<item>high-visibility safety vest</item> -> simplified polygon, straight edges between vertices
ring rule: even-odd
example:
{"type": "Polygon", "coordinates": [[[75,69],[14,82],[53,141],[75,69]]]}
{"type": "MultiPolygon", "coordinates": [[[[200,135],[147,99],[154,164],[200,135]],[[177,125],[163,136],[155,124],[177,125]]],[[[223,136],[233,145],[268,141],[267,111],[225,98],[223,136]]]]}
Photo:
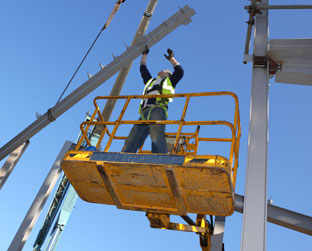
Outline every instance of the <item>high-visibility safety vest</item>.
{"type": "MultiPolygon", "coordinates": [[[[143,91],[143,95],[151,95],[170,94],[174,94],[175,90],[171,82],[169,77],[165,78],[161,78],[160,77],[156,78],[152,78],[147,82],[143,91]]],[[[152,99],[144,98],[146,99],[142,99],[139,110],[139,112],[141,115],[142,119],[146,119],[143,116],[143,112],[144,108],[149,107],[153,108],[154,107],[162,107],[165,111],[167,117],[167,105],[168,103],[173,101],[173,99],[171,98],[160,98],[152,99]]],[[[149,116],[152,109],[151,108],[148,116],[147,117],[147,121],[149,118],[149,116]]]]}

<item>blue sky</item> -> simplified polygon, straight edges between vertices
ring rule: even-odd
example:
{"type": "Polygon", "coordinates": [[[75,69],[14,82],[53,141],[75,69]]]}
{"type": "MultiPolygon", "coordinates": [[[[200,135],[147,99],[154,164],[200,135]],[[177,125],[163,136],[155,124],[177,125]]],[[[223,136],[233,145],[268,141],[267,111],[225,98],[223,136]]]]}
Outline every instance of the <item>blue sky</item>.
{"type": "MultiPolygon", "coordinates": [[[[36,119],[36,112],[42,114],[55,104],[82,58],[108,17],[116,1],[52,1],[1,1],[0,16],[0,49],[1,103],[0,110],[2,117],[0,145],[2,146],[36,119]]],[[[243,8],[250,1],[193,1],[179,0],[163,1],[159,0],[147,32],[152,30],[186,4],[195,9],[196,13],[189,25],[180,27],[151,48],[148,60],[149,69],[154,74],[170,65],[163,56],[167,48],[172,48],[185,70],[185,75],[177,87],[177,93],[216,91],[233,91],[239,96],[242,132],[236,193],[243,194],[244,188],[247,148],[251,78],[251,65],[242,63],[248,16],[243,8]]],[[[277,83],[272,78],[269,95],[270,107],[268,161],[268,197],[272,196],[275,205],[311,216],[311,165],[309,159],[312,142],[311,122],[312,87],[277,83]]],[[[151,229],[143,213],[115,209],[111,206],[88,204],[79,198],[59,245],[60,250],[200,250],[198,238],[195,234],[151,229]]],[[[0,250],[6,250],[60,150],[66,140],[75,141],[86,112],[92,110],[92,100],[99,95],[108,95],[116,77],[114,76],[47,127],[31,139],[30,145],[0,193],[1,206],[0,250]]],[[[69,88],[65,96],[87,80],[87,72],[94,73],[99,71],[98,63],[107,64],[112,61],[112,54],[119,55],[125,51],[124,43],[130,44],[148,2],[127,0],[121,7],[108,29],[104,31],[84,64],[69,88]]],[[[270,11],[270,38],[311,38],[311,10],[270,11]]],[[[310,250],[311,237],[268,223],[267,250],[310,250]]],[[[226,219],[225,250],[240,250],[242,215],[235,213],[226,219]]],[[[143,85],[138,70],[139,58],[133,64],[121,94],[141,94],[143,85]]],[[[42,223],[50,201],[49,199],[23,250],[32,250],[32,246],[42,223]]],[[[270,4],[311,4],[309,0],[277,1],[272,0],[270,4]]],[[[202,110],[196,110],[193,114],[201,116],[202,110]]],[[[137,108],[132,112],[137,118],[137,108]]],[[[218,107],[211,106],[208,110],[214,110],[218,107]]]]}

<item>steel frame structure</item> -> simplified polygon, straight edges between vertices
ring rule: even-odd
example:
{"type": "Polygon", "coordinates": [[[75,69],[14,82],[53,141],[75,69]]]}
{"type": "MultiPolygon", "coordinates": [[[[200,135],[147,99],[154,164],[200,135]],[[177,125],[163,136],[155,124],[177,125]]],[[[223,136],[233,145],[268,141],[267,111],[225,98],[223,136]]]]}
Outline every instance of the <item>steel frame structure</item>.
{"type": "Polygon", "coordinates": [[[193,9],[186,5],[177,12],[171,17],[165,21],[148,34],[145,36],[140,37],[136,43],[126,49],[124,53],[117,57],[110,63],[84,83],[74,91],[58,103],[30,125],[11,140],[2,147],[0,149],[0,161],[4,158],[19,146],[25,142],[65,112],[99,86],[123,68],[128,65],[144,51],[146,45],[150,48],[174,30],[181,25],[185,25],[191,22],[191,17],[196,13],[193,9]]]}
{"type": "Polygon", "coordinates": [[[55,161],[42,185],[37,194],[33,202],[24,218],[24,219],[19,228],[8,249],[8,251],[13,251],[22,250],[27,240],[29,235],[41,212],[41,211],[45,204],[60,175],[62,171],[60,167],[60,162],[66,152],[71,149],[72,142],[66,141],[55,161]]]}
{"type": "MultiPolygon", "coordinates": [[[[255,251],[264,251],[266,248],[266,230],[267,208],[267,156],[268,134],[268,75],[267,61],[268,39],[268,10],[264,10],[255,16],[254,45],[253,57],[254,59],[252,73],[252,84],[250,110],[250,118],[249,131],[247,161],[245,184],[245,194],[242,233],[241,250],[246,251],[252,250],[255,251]],[[255,59],[258,57],[264,59],[264,64],[258,64],[255,59]]],[[[268,0],[262,0],[260,5],[268,6],[268,0]]]]}
{"type": "Polygon", "coordinates": [[[28,141],[19,146],[19,147],[12,152],[0,170],[0,190],[4,185],[6,181],[9,177],[14,168],[19,160],[20,159],[27,148],[30,142],[28,141]]]}
{"type": "MultiPolygon", "coordinates": [[[[148,34],[144,36],[135,37],[136,41],[129,47],[128,46],[124,53],[114,59],[111,63],[104,67],[96,74],[90,78],[78,88],[58,103],[30,125],[6,144],[0,149],[0,161],[13,151],[20,145],[27,141],[33,136],[78,102],[116,73],[125,67],[129,66],[134,59],[138,57],[145,48],[145,46],[151,47],[181,25],[186,25],[191,22],[191,17],[196,13],[193,9],[186,5],[148,34]]],[[[56,180],[51,181],[51,176],[59,178],[59,174],[55,176],[56,164],[54,164],[32,205],[25,217],[9,248],[10,251],[21,250],[25,243],[33,227],[50,192],[51,187],[54,187],[56,180]],[[43,200],[42,198],[42,194],[45,194],[43,200]],[[49,188],[47,191],[44,189],[49,188]]],[[[152,12],[154,5],[148,5],[152,12]]],[[[125,77],[126,73],[126,69],[123,74],[125,77]]],[[[61,151],[63,155],[64,146],[61,151]]]]}
{"type": "MultiPolygon", "coordinates": [[[[244,56],[244,62],[253,61],[252,76],[252,86],[250,108],[250,119],[247,162],[245,184],[245,198],[236,194],[236,203],[241,205],[241,207],[236,207],[235,211],[243,212],[243,220],[241,246],[241,250],[246,250],[262,251],[266,250],[266,221],[310,235],[312,226],[311,217],[300,214],[284,209],[267,204],[267,157],[268,135],[268,99],[269,75],[272,71],[272,64],[276,63],[269,58],[268,17],[268,10],[272,9],[311,9],[312,5],[282,5],[268,6],[269,0],[251,0],[250,6],[244,6],[250,13],[247,32],[244,56]],[[251,35],[253,24],[254,27],[253,55],[248,55],[251,35]]],[[[277,69],[276,65],[273,74],[275,74],[277,69]]]]}
{"type": "MultiPolygon", "coordinates": [[[[312,235],[312,217],[307,216],[271,205],[267,205],[266,191],[267,187],[267,167],[268,103],[268,60],[267,56],[268,44],[268,9],[310,9],[312,6],[268,6],[268,0],[251,0],[251,5],[262,12],[255,13],[251,16],[247,35],[244,62],[246,63],[252,58],[253,62],[251,99],[250,110],[250,125],[246,176],[245,197],[236,194],[235,205],[236,212],[243,212],[243,226],[241,246],[241,250],[250,250],[261,251],[266,249],[266,221],[310,235],[312,235]],[[254,50],[252,57],[246,54],[249,49],[249,42],[251,35],[251,29],[254,19],[255,17],[254,50]]],[[[51,108],[40,118],[0,149],[0,159],[2,159],[12,152],[20,145],[21,145],[85,96],[129,63],[141,53],[147,43],[149,48],[173,30],[164,32],[155,36],[152,32],[133,45],[123,54],[87,81],[79,88],[63,100],[57,105],[51,108]]],[[[20,250],[23,246],[41,209],[43,204],[33,204],[25,218],[20,228],[12,242],[8,250],[20,250]]],[[[212,236],[212,245],[216,239],[216,243],[211,247],[219,251],[222,243],[225,220],[225,218],[218,218],[215,225],[216,229],[215,234],[220,236],[212,236]]],[[[41,189],[33,202],[38,202],[45,203],[47,195],[42,198],[42,194],[50,193],[41,189]]],[[[69,143],[66,143],[57,159],[63,154],[64,148],[67,148],[69,143]]],[[[55,163],[50,172],[57,173],[55,163]]],[[[49,173],[44,183],[52,177],[49,173]]],[[[163,26],[168,27],[168,19],[163,26]]],[[[174,24],[175,28],[182,23],[174,24]]],[[[189,19],[192,14],[183,21],[189,19]]],[[[181,10],[182,14],[186,13],[181,10]]]]}
{"type": "MultiPolygon", "coordinates": [[[[312,236],[312,217],[305,215],[289,210],[276,206],[267,203],[267,222],[281,226],[298,232],[312,236]]],[[[235,202],[234,209],[236,212],[243,213],[244,211],[244,196],[235,193],[235,202]]]]}
{"type": "MultiPolygon", "coordinates": [[[[78,197],[78,195],[70,184],[65,174],[62,179],[66,185],[62,187],[62,181],[59,186],[58,191],[61,190],[62,197],[58,201],[56,200],[56,204],[51,204],[50,208],[48,212],[42,228],[39,233],[37,238],[34,244],[34,250],[39,250],[44,242],[49,230],[52,223],[61,205],[61,202],[64,197],[65,201],[60,209],[59,215],[56,221],[50,236],[46,250],[54,250],[57,246],[59,240],[65,228],[78,197]],[[53,211],[52,215],[49,214],[53,211]]],[[[131,45],[135,44],[135,43],[140,37],[144,35],[149,24],[150,20],[158,2],[158,0],[150,0],[147,6],[139,25],[136,33],[134,37],[131,45]]],[[[119,95],[122,88],[124,84],[132,63],[126,66],[119,72],[111,91],[110,95],[119,95]]],[[[108,121],[115,105],[115,102],[107,102],[102,112],[103,117],[108,121]]],[[[101,127],[97,127],[92,129],[91,139],[90,140],[96,144],[98,140],[98,134],[100,134],[102,129],[101,127]]],[[[56,193],[54,198],[58,197],[58,193],[56,193]]]]}

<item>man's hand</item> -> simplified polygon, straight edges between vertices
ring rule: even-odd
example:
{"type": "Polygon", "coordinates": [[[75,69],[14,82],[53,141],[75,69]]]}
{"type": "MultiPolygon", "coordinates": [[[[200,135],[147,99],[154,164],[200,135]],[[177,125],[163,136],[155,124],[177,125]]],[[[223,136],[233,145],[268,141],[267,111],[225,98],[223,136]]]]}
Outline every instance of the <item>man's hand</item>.
{"type": "Polygon", "coordinates": [[[170,61],[171,58],[174,57],[174,54],[172,50],[168,48],[167,51],[168,55],[164,54],[165,58],[170,61]]]}
{"type": "Polygon", "coordinates": [[[147,55],[149,53],[149,49],[147,45],[146,44],[145,49],[142,53],[142,55],[147,55]]]}

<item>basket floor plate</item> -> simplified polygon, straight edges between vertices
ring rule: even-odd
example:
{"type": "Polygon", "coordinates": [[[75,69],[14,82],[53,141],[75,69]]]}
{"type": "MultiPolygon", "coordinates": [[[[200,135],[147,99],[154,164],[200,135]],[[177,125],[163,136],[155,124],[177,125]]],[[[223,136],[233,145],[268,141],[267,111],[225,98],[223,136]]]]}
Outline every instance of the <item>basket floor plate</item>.
{"type": "Polygon", "coordinates": [[[140,154],[125,154],[117,153],[112,160],[112,154],[96,152],[97,156],[92,156],[93,152],[68,152],[62,161],[61,166],[69,180],[80,197],[84,200],[89,202],[116,205],[118,208],[131,210],[162,213],[169,214],[181,214],[181,208],[188,213],[204,214],[226,216],[231,215],[234,210],[234,194],[228,162],[225,158],[218,156],[210,156],[204,159],[189,158],[182,156],[163,155],[163,159],[156,164],[152,161],[146,160],[157,156],[149,154],[135,158],[140,154]],[[122,155],[123,161],[115,161],[121,159],[117,154],[122,155]]]}

